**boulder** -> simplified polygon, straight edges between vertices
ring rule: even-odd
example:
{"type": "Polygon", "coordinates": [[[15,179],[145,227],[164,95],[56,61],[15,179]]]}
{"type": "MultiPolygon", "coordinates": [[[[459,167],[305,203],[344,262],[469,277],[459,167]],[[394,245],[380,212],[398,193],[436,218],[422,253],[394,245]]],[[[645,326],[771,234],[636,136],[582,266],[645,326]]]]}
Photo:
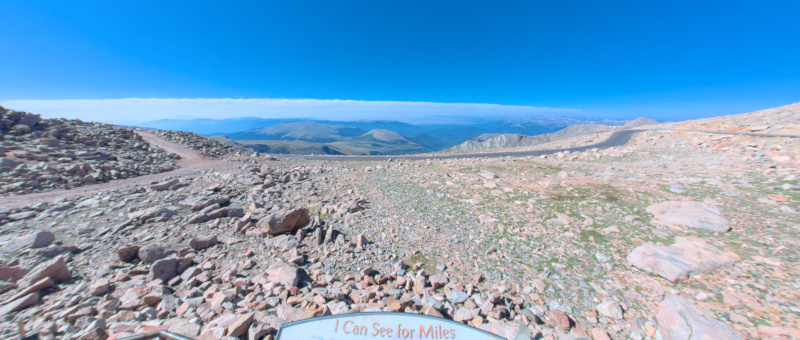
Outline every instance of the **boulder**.
{"type": "Polygon", "coordinates": [[[733,265],[737,261],[728,254],[699,240],[686,238],[678,237],[675,244],[668,246],[663,246],[652,244],[645,244],[634,249],[627,257],[628,262],[641,269],[661,276],[674,283],[678,281],[687,279],[692,273],[706,273],[721,267],[733,265]]]}
{"type": "Polygon", "coordinates": [[[213,246],[217,245],[219,242],[216,236],[207,236],[203,237],[193,238],[189,243],[190,247],[198,251],[206,249],[213,246]]]}
{"type": "Polygon", "coordinates": [[[167,253],[163,247],[155,245],[145,245],[138,250],[138,256],[141,261],[148,263],[153,263],[156,261],[166,257],[167,253]]]}
{"type": "Polygon", "coordinates": [[[41,118],[39,115],[29,113],[21,117],[17,123],[18,124],[25,125],[32,128],[33,127],[40,122],[41,118]]]}
{"type": "Polygon", "coordinates": [[[165,283],[178,275],[178,266],[179,264],[177,258],[164,258],[156,261],[152,264],[148,278],[150,280],[161,279],[165,283]]]}
{"type": "Polygon", "coordinates": [[[10,302],[4,306],[0,307],[0,317],[3,317],[8,314],[17,311],[21,310],[34,304],[38,303],[39,299],[39,293],[32,293],[23,297],[10,302]]]}
{"type": "Polygon", "coordinates": [[[712,339],[718,340],[741,339],[738,333],[729,325],[719,321],[714,318],[713,314],[696,306],[691,302],[677,296],[671,295],[666,298],[660,305],[656,316],[659,326],[659,332],[665,340],[689,340],[712,339]]]}
{"type": "Polygon", "coordinates": [[[722,216],[720,210],[716,207],[707,203],[688,201],[669,201],[653,205],[646,208],[647,212],[654,215],[658,222],[670,225],[675,225],[702,229],[719,232],[725,232],[730,230],[730,222],[722,216]]]}
{"type": "Polygon", "coordinates": [[[7,301],[11,301],[19,299],[24,297],[32,293],[35,293],[40,291],[51,287],[55,285],[55,283],[50,277],[46,277],[26,287],[20,287],[22,288],[18,293],[11,297],[6,299],[7,301]]]}
{"type": "Polygon", "coordinates": [[[33,268],[19,283],[20,287],[28,286],[45,278],[49,277],[56,283],[64,282],[71,279],[71,275],[64,261],[60,257],[40,264],[33,268]]]}
{"type": "Polygon", "coordinates": [[[307,208],[288,208],[277,212],[259,221],[257,226],[265,233],[271,235],[276,235],[293,232],[298,228],[306,226],[310,221],[310,217],[307,208]]]}
{"type": "Polygon", "coordinates": [[[24,220],[32,218],[36,216],[38,212],[34,211],[23,211],[25,212],[21,212],[8,215],[8,219],[15,221],[24,220]]]}
{"type": "Polygon", "coordinates": [[[127,247],[124,247],[117,250],[118,258],[119,256],[120,261],[129,263],[133,261],[138,258],[138,255],[140,248],[139,246],[131,246],[127,247]]]}
{"type": "Polygon", "coordinates": [[[571,321],[568,316],[564,312],[557,309],[550,310],[549,316],[555,325],[565,330],[569,330],[571,326],[571,321]]]}
{"type": "Polygon", "coordinates": [[[267,281],[272,282],[279,283],[286,286],[296,286],[299,280],[299,272],[297,267],[293,264],[285,262],[283,260],[279,260],[271,265],[268,269],[266,273],[268,276],[267,281]]]}
{"type": "Polygon", "coordinates": [[[167,190],[171,187],[177,184],[179,184],[179,180],[177,179],[173,179],[168,181],[164,181],[151,185],[150,188],[155,191],[162,191],[167,190]]]}
{"type": "Polygon", "coordinates": [[[233,337],[239,337],[247,332],[253,320],[255,313],[249,313],[244,315],[239,316],[232,324],[227,327],[227,335],[233,337]]]}
{"type": "Polygon", "coordinates": [[[45,232],[36,232],[20,237],[19,237],[4,245],[3,250],[10,252],[15,252],[19,250],[27,247],[32,248],[40,248],[49,246],[53,242],[55,241],[55,237],[52,233],[44,231],[45,232]]]}
{"type": "Polygon", "coordinates": [[[0,266],[0,281],[20,280],[30,271],[23,268],[18,267],[14,267],[0,266]]]}
{"type": "Polygon", "coordinates": [[[22,163],[14,161],[8,158],[0,158],[0,168],[13,168],[17,167],[17,166],[22,163]]]}

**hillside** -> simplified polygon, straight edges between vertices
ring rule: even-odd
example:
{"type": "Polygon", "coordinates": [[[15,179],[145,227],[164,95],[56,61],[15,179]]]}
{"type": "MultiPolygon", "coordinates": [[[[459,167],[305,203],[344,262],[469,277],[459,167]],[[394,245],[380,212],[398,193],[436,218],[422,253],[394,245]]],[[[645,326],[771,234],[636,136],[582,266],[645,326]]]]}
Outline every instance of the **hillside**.
{"type": "Polygon", "coordinates": [[[466,152],[479,151],[498,148],[519,147],[536,145],[573,137],[606,132],[616,129],[610,126],[597,124],[575,124],[555,132],[533,136],[527,136],[516,134],[483,134],[473,139],[445,150],[443,152],[466,152]]]}
{"type": "Polygon", "coordinates": [[[534,136],[529,136],[517,134],[482,134],[468,140],[463,143],[444,150],[444,152],[470,152],[501,148],[508,148],[532,146],[576,137],[603,133],[613,131],[619,129],[630,129],[642,126],[649,125],[659,124],[657,121],[644,118],[638,118],[628,122],[621,126],[612,126],[600,124],[575,124],[558,131],[534,136]]]}
{"type": "Polygon", "coordinates": [[[326,143],[340,141],[349,137],[355,137],[363,134],[367,131],[360,129],[342,125],[331,125],[308,121],[297,122],[281,124],[254,130],[250,130],[236,133],[228,134],[228,137],[235,140],[296,140],[319,143],[326,143]]]}
{"type": "Polygon", "coordinates": [[[398,134],[387,130],[376,129],[359,136],[351,137],[340,137],[338,141],[326,143],[318,143],[302,140],[234,140],[236,144],[262,153],[307,155],[311,154],[324,155],[396,155],[422,153],[431,151],[398,134]]]}

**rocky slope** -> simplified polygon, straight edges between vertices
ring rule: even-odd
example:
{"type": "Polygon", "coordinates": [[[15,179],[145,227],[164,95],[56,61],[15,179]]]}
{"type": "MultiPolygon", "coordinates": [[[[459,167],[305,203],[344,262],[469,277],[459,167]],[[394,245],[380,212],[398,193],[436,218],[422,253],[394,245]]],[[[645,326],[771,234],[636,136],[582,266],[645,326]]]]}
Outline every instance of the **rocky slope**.
{"type": "MultiPolygon", "coordinates": [[[[396,311],[441,316],[514,339],[683,339],[688,337],[725,339],[756,338],[792,339],[800,337],[800,251],[800,181],[800,140],[678,131],[649,131],[638,134],[624,147],[542,157],[376,162],[341,162],[288,159],[243,158],[226,168],[201,171],[150,184],[22,208],[13,212],[28,214],[26,221],[0,218],[1,335],[17,337],[17,322],[44,338],[116,338],[159,330],[208,339],[272,339],[281,323],[317,316],[366,311],[396,311]]],[[[551,146],[591,140],[583,137],[547,143],[551,146]]],[[[726,117],[706,124],[733,124],[726,117]]],[[[798,125],[797,115],[781,122],[798,125]]]]}
{"type": "Polygon", "coordinates": [[[532,136],[528,136],[517,134],[483,134],[465,142],[445,150],[442,152],[473,152],[501,148],[525,147],[532,146],[575,137],[609,132],[619,128],[624,129],[628,129],[648,125],[658,124],[658,122],[650,119],[642,118],[638,118],[630,121],[621,127],[617,127],[600,124],[574,124],[555,132],[532,136]]]}
{"type": "Polygon", "coordinates": [[[695,129],[712,130],[736,132],[749,132],[783,134],[800,134],[800,126],[797,117],[800,112],[800,102],[788,105],[749,113],[719,117],[709,118],[669,124],[668,126],[684,129],[695,129]]]}
{"type": "Polygon", "coordinates": [[[615,130],[610,126],[599,124],[575,124],[556,132],[533,136],[528,136],[516,134],[482,135],[475,140],[470,140],[443,151],[446,152],[469,152],[500,148],[529,146],[551,142],[557,140],[590,134],[595,134],[615,130]]]}
{"type": "Polygon", "coordinates": [[[252,151],[248,150],[236,143],[226,143],[215,139],[209,138],[190,132],[161,130],[151,130],[155,135],[167,141],[185,146],[198,151],[203,156],[213,159],[217,159],[226,156],[239,156],[252,154],[252,151]]]}
{"type": "Polygon", "coordinates": [[[0,135],[3,139],[0,143],[0,194],[9,195],[75,187],[90,184],[172,170],[176,165],[176,156],[152,147],[130,128],[94,123],[88,123],[77,120],[55,119],[43,119],[38,115],[10,110],[0,107],[0,135]]]}

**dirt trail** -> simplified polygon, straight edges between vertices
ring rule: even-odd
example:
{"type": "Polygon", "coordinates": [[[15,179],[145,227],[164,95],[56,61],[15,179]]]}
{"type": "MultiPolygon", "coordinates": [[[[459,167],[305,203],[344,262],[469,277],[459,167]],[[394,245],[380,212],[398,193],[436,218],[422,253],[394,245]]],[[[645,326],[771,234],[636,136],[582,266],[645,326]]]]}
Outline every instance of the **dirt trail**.
{"type": "Polygon", "coordinates": [[[178,169],[160,173],[140,176],[131,178],[114,180],[108,182],[83,186],[69,189],[62,189],[16,196],[10,196],[0,197],[0,207],[5,207],[13,209],[28,205],[32,205],[44,202],[53,202],[65,198],[71,198],[91,195],[100,192],[115,190],[132,186],[144,185],[154,181],[159,181],[170,176],[178,176],[205,169],[221,169],[232,165],[231,161],[207,159],[194,150],[164,140],[149,132],[139,131],[138,134],[147,142],[168,152],[176,154],[182,158],[178,162],[178,169]]]}

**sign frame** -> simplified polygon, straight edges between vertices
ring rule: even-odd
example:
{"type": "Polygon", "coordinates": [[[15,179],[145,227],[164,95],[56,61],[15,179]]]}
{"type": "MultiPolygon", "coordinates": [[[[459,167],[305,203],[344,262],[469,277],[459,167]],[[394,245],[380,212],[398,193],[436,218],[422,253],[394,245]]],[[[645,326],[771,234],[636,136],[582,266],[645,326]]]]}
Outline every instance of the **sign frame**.
{"type": "MultiPolygon", "coordinates": [[[[309,318],[292,322],[281,325],[276,336],[275,340],[295,340],[293,339],[282,339],[281,336],[286,328],[292,327],[308,323],[340,318],[355,317],[384,316],[398,316],[406,318],[408,317],[425,319],[439,323],[449,323],[461,328],[466,327],[473,331],[480,333],[490,339],[505,340],[505,338],[475,327],[448,319],[430,316],[423,314],[419,314],[400,312],[357,312],[353,313],[349,313],[309,318]]],[[[408,338],[412,340],[417,338],[408,338]]]]}

